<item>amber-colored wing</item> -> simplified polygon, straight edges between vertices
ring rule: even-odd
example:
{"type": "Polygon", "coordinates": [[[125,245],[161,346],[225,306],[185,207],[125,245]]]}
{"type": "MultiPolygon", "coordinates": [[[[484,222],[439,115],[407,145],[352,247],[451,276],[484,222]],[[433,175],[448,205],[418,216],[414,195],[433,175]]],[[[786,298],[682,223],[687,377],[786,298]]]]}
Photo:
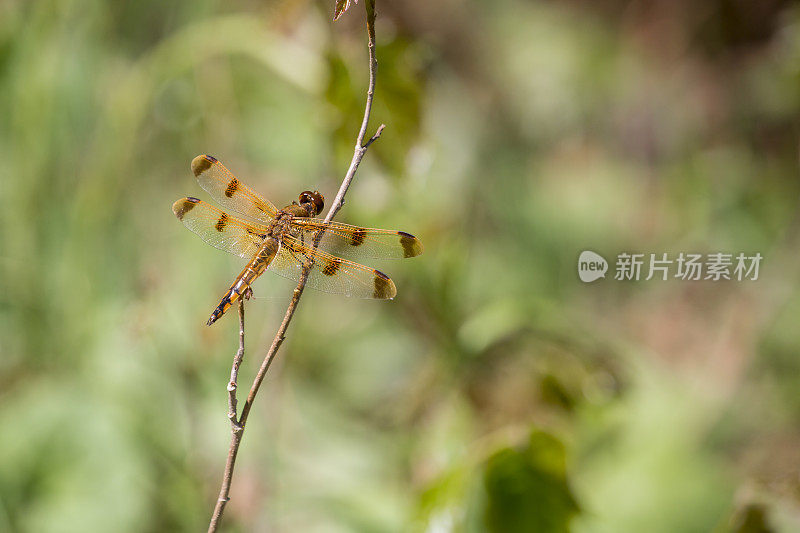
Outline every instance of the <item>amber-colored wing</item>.
{"type": "Polygon", "coordinates": [[[174,213],[185,226],[199,236],[207,243],[221,250],[243,257],[250,258],[258,251],[265,237],[267,228],[263,226],[249,223],[228,214],[207,203],[192,197],[187,197],[176,201],[172,207],[174,213]]]}
{"type": "Polygon", "coordinates": [[[200,155],[193,159],[191,168],[201,187],[214,197],[223,207],[240,213],[257,220],[268,222],[275,217],[277,211],[274,205],[244,184],[237,178],[223,165],[215,158],[209,155],[200,155]]]}
{"type": "Polygon", "coordinates": [[[313,262],[306,286],[326,292],[335,293],[357,298],[392,299],[396,294],[396,287],[390,278],[379,271],[348,260],[339,258],[303,243],[288,235],[283,238],[280,249],[268,269],[291,280],[299,280],[305,265],[313,262]]]}
{"type": "Polygon", "coordinates": [[[315,238],[322,234],[318,247],[336,254],[355,259],[365,258],[398,259],[419,256],[423,251],[423,247],[420,241],[411,234],[399,231],[359,227],[337,222],[326,223],[322,220],[295,218],[293,222],[293,226],[303,243],[313,245],[315,238]]]}

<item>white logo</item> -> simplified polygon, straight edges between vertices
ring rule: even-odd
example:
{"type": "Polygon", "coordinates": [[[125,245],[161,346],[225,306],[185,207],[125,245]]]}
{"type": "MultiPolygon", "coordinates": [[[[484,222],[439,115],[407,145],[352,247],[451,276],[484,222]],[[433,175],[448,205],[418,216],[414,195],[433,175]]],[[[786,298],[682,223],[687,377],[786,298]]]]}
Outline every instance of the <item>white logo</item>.
{"type": "Polygon", "coordinates": [[[600,278],[605,278],[605,274],[608,269],[608,262],[601,256],[594,252],[586,250],[581,253],[578,260],[578,273],[580,280],[586,283],[592,282],[600,278]]]}

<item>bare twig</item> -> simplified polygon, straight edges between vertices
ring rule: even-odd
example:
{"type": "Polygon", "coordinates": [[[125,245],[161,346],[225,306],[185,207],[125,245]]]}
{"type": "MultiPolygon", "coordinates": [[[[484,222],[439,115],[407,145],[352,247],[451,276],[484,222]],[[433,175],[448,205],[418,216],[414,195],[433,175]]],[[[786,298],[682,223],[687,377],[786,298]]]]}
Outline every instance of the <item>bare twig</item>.
{"type": "Polygon", "coordinates": [[[236,430],[240,428],[237,418],[237,398],[236,394],[238,385],[238,372],[244,356],[244,336],[245,332],[244,325],[244,298],[239,300],[239,348],[234,358],[231,370],[230,380],[227,388],[229,395],[229,403],[228,418],[231,420],[232,430],[236,430]]]}
{"type": "Polygon", "coordinates": [[[236,394],[238,383],[238,371],[244,356],[244,299],[239,299],[239,347],[232,364],[230,380],[227,387],[229,395],[228,402],[229,406],[228,415],[231,425],[231,440],[222,484],[209,527],[208,532],[216,531],[226,504],[229,499],[229,495],[234,465],[243,432],[243,427],[237,419],[237,399],[236,394]]]}
{"type": "MultiPolygon", "coordinates": [[[[216,532],[229,496],[235,461],[248,417],[258,391],[274,358],[285,338],[285,334],[298,306],[310,272],[311,264],[306,264],[282,321],[255,377],[238,420],[236,416],[237,402],[236,396],[238,369],[244,354],[244,316],[243,301],[240,300],[240,346],[235,358],[231,372],[231,379],[228,385],[229,399],[229,409],[228,416],[231,421],[232,434],[224,476],[218,499],[209,525],[208,533],[216,532]]],[[[369,146],[381,136],[386,125],[381,124],[371,138],[364,142],[371,112],[375,86],[377,63],[375,51],[375,0],[365,0],[369,63],[369,81],[364,114],[360,129],[356,140],[353,157],[336,196],[325,217],[325,222],[330,222],[344,204],[344,199],[359,166],[369,146]]],[[[313,247],[317,247],[321,234],[315,240],[313,247]]]]}

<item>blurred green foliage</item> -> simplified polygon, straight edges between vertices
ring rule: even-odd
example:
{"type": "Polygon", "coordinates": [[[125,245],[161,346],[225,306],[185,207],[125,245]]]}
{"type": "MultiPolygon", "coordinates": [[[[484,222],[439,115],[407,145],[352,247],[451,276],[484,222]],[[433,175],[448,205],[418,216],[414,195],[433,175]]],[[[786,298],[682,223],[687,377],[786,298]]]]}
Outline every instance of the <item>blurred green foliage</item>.
{"type": "Polygon", "coordinates": [[[487,494],[486,524],[489,531],[498,532],[522,531],[569,532],[569,520],[578,510],[566,481],[566,456],[563,444],[547,433],[536,432],[531,435],[529,444],[522,450],[507,448],[496,452],[487,462],[484,483],[487,494]]]}
{"type": "MultiPolygon", "coordinates": [[[[785,1],[563,2],[378,2],[378,82],[372,126],[388,125],[367,155],[338,219],[362,225],[402,229],[421,237],[427,251],[418,259],[374,266],[391,274],[400,292],[393,303],[358,301],[307,291],[250,417],[224,522],[225,531],[560,531],[593,532],[796,531],[800,529],[799,335],[798,119],[800,110],[800,9],[785,1]],[[612,259],[618,252],[760,252],[765,258],[758,282],[579,282],[575,259],[586,248],[612,259]]],[[[196,531],[205,527],[218,489],[229,439],[225,388],[237,337],[234,315],[207,329],[205,320],[243,261],[206,246],[176,222],[168,207],[180,196],[202,196],[188,168],[194,155],[210,152],[274,203],[288,203],[305,188],[317,188],[331,199],[349,162],[366,91],[366,45],[361,2],[332,25],[333,2],[10,0],[0,3],[0,422],[0,531],[196,531]]],[[[246,388],[284,312],[293,284],[265,275],[247,309],[247,352],[241,380],[246,388]]]]}

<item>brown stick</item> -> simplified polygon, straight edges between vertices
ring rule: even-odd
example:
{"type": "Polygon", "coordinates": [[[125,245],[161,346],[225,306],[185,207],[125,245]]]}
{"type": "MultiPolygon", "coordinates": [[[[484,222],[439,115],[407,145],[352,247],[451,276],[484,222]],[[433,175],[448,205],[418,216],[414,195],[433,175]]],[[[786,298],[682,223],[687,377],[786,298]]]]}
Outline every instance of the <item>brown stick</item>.
{"type": "Polygon", "coordinates": [[[213,512],[208,531],[216,531],[226,504],[229,499],[229,493],[232,480],[233,468],[244,429],[237,419],[237,399],[236,394],[238,383],[238,371],[244,356],[244,299],[239,299],[239,347],[232,364],[230,379],[227,388],[229,394],[228,403],[228,415],[231,425],[231,440],[222,484],[218,498],[213,512]]]}
{"type": "MultiPolygon", "coordinates": [[[[238,420],[236,418],[237,401],[236,396],[238,369],[244,354],[244,312],[243,303],[240,299],[240,346],[235,358],[231,372],[231,379],[228,385],[229,399],[229,409],[228,416],[231,421],[232,435],[220,493],[208,529],[209,533],[216,532],[229,496],[235,462],[247,420],[257,393],[273,360],[285,338],[285,334],[298,306],[310,272],[311,264],[306,264],[281,323],[256,375],[238,420]]],[[[377,62],[375,51],[374,8],[375,0],[364,0],[367,16],[368,48],[370,66],[369,71],[369,82],[364,115],[355,145],[354,154],[347,172],[324,220],[329,223],[344,204],[344,199],[359,166],[369,146],[382,135],[385,125],[381,124],[371,138],[364,142],[372,108],[377,62]]],[[[315,240],[314,247],[317,247],[321,234],[315,240]]]]}

